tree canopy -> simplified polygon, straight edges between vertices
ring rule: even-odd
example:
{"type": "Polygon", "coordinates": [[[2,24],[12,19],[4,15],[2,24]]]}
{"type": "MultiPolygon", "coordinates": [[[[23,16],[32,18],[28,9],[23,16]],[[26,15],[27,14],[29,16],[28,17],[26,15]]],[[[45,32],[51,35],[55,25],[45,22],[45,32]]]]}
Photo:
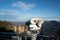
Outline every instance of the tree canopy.
{"type": "Polygon", "coordinates": [[[5,21],[0,21],[0,30],[9,30],[13,28],[13,24],[11,22],[5,21]]]}

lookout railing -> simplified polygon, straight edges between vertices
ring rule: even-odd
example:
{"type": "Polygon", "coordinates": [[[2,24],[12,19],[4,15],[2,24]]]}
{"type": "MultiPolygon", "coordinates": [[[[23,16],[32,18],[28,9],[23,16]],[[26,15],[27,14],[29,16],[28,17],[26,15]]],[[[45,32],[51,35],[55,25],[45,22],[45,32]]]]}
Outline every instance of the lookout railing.
{"type": "Polygon", "coordinates": [[[12,40],[36,40],[34,38],[35,36],[36,39],[37,40],[60,40],[60,36],[52,36],[40,35],[34,36],[28,35],[22,35],[16,34],[15,36],[11,36],[12,35],[14,35],[14,33],[5,33],[4,35],[0,35],[0,38],[3,37],[1,38],[5,40],[6,39],[7,40],[7,39],[12,40]],[[12,37],[10,38],[9,39],[10,36],[12,37]],[[33,37],[33,38],[32,39],[32,37],[33,37]],[[5,39],[4,39],[4,38],[5,38],[5,39]]]}

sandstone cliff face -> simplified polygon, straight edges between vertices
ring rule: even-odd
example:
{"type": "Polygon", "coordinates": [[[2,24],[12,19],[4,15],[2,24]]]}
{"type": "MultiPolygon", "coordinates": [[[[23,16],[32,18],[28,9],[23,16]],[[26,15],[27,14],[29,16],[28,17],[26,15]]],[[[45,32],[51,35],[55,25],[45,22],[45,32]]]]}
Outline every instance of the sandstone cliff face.
{"type": "Polygon", "coordinates": [[[13,30],[15,31],[13,32],[23,33],[24,31],[24,26],[20,25],[16,26],[15,24],[13,30]]]}
{"type": "Polygon", "coordinates": [[[17,32],[17,26],[15,24],[13,27],[14,32],[17,32]]]}
{"type": "Polygon", "coordinates": [[[23,33],[24,31],[24,26],[20,25],[18,27],[18,31],[19,33],[23,33]]]}

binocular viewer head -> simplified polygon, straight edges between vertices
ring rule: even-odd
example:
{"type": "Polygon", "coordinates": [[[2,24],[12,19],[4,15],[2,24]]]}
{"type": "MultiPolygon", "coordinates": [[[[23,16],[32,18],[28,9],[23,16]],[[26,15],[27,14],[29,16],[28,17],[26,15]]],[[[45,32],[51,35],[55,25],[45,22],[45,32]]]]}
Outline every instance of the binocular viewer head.
{"type": "Polygon", "coordinates": [[[33,34],[38,34],[40,32],[42,25],[44,21],[42,18],[33,18],[31,19],[25,23],[25,26],[26,32],[28,35],[33,34]]]}

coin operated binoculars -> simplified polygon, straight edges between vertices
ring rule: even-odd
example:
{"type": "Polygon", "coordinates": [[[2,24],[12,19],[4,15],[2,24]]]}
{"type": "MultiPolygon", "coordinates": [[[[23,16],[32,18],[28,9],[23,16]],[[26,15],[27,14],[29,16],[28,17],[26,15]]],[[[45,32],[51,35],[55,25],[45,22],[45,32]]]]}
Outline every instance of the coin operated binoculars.
{"type": "Polygon", "coordinates": [[[32,40],[36,40],[37,34],[39,34],[43,23],[45,21],[41,18],[33,18],[31,19],[25,23],[25,30],[26,34],[31,36],[32,40]]]}

